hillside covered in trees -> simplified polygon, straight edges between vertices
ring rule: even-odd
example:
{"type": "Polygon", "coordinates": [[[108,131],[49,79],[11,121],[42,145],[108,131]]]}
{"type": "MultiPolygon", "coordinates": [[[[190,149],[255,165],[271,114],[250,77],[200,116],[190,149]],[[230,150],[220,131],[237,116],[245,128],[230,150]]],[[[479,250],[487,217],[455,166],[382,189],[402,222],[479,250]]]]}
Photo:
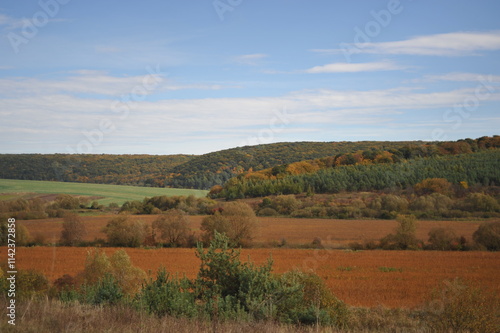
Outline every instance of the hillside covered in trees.
{"type": "Polygon", "coordinates": [[[165,178],[169,176],[175,166],[185,163],[194,157],[192,155],[166,155],[162,156],[150,155],[116,155],[104,154],[100,155],[94,154],[75,155],[65,154],[0,154],[0,178],[9,179],[58,181],[71,182],[90,183],[163,187],[165,178]]]}
{"type": "MultiPolygon", "coordinates": [[[[342,167],[354,165],[364,170],[378,168],[370,165],[385,165],[379,168],[388,174],[394,171],[388,165],[397,164],[416,159],[463,154],[468,154],[500,148],[500,136],[444,142],[430,142],[412,141],[402,142],[380,141],[345,142],[290,142],[240,147],[219,151],[197,156],[191,155],[115,155],[23,154],[0,154],[0,178],[10,179],[39,180],[128,185],[209,189],[216,185],[224,185],[231,179],[229,186],[241,181],[249,184],[258,181],[276,181],[283,182],[283,178],[295,182],[310,181],[305,179],[291,178],[314,174],[316,178],[332,172],[341,172],[342,167]],[[239,177],[237,181],[232,177],[239,177]]],[[[303,185],[302,190],[307,191],[308,187],[303,185]]],[[[240,192],[236,197],[242,197],[240,192]]]]}

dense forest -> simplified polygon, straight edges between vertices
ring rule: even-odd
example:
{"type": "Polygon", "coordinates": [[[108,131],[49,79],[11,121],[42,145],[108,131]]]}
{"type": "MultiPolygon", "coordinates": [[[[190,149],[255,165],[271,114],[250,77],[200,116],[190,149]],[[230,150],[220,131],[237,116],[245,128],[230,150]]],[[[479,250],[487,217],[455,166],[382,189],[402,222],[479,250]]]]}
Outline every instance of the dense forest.
{"type": "MultiPolygon", "coordinates": [[[[473,153],[500,147],[500,136],[444,142],[423,142],[419,141],[397,142],[383,141],[339,142],[290,142],[241,147],[219,151],[197,156],[191,155],[115,155],[26,154],[0,154],[0,178],[30,180],[48,180],[74,182],[165,187],[209,189],[215,185],[222,185],[232,178],[243,175],[248,179],[272,180],[290,176],[313,173],[323,170],[319,175],[330,172],[333,168],[351,165],[396,164],[406,161],[421,158],[473,153]]],[[[389,167],[385,172],[391,172],[389,167]]]]}
{"type": "Polygon", "coordinates": [[[432,178],[443,178],[454,184],[477,184],[487,186],[500,186],[500,150],[495,149],[474,153],[445,156],[436,156],[406,160],[396,163],[360,164],[333,166],[316,171],[297,174],[288,173],[285,168],[283,172],[266,179],[251,178],[244,174],[229,180],[224,187],[213,188],[210,194],[213,197],[220,197],[231,199],[250,197],[260,197],[279,194],[322,193],[337,193],[343,191],[361,191],[380,190],[390,188],[402,189],[415,185],[425,179],[432,178]]]}
{"type": "Polygon", "coordinates": [[[0,154],[0,178],[9,179],[57,181],[125,185],[133,185],[159,187],[163,187],[165,178],[170,176],[174,167],[192,159],[193,155],[166,155],[162,156],[148,155],[114,155],[104,154],[100,155],[94,154],[77,155],[63,154],[0,154]]]}

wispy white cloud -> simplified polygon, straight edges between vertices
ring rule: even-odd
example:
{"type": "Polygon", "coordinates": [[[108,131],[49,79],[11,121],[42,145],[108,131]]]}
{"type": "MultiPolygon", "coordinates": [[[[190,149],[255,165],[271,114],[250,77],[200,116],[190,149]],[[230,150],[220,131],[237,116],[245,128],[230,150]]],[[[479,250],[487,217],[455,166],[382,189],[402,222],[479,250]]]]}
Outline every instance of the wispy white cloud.
{"type": "Polygon", "coordinates": [[[260,53],[256,53],[254,54],[249,54],[241,55],[234,57],[234,61],[241,64],[254,66],[259,64],[262,60],[268,57],[268,55],[266,54],[260,53]]]}
{"type": "Polygon", "coordinates": [[[349,54],[363,53],[378,54],[438,56],[463,56],[478,55],[482,51],[487,51],[500,50],[500,31],[494,31],[492,32],[455,32],[449,33],[419,36],[405,40],[391,42],[371,43],[349,43],[343,44],[343,47],[336,49],[316,49],[311,51],[317,52],[338,54],[344,52],[349,52],[349,54]]]}
{"type": "Polygon", "coordinates": [[[381,71],[398,70],[404,68],[391,62],[385,61],[380,62],[360,63],[333,63],[325,65],[317,66],[310,68],[303,72],[316,74],[319,73],[333,73],[360,72],[377,71],[381,71]]]}
{"type": "MultiPolygon", "coordinates": [[[[318,127],[363,126],[386,128],[399,122],[398,128],[404,127],[405,118],[429,110],[451,108],[474,94],[474,88],[461,89],[438,92],[424,92],[419,90],[398,88],[394,89],[359,91],[343,91],[326,89],[298,91],[280,96],[255,98],[223,98],[146,100],[132,103],[128,116],[122,117],[113,110],[114,98],[87,98],[66,94],[34,94],[0,99],[0,115],[2,119],[0,126],[1,137],[9,138],[9,144],[24,142],[51,142],[54,151],[65,151],[67,144],[73,147],[86,138],[85,133],[98,128],[101,119],[109,119],[117,129],[112,133],[106,135],[106,141],[117,152],[126,145],[133,146],[140,142],[142,152],[147,151],[147,144],[156,145],[160,142],[174,146],[186,141],[206,144],[210,140],[218,140],[234,146],[250,137],[258,135],[260,129],[280,128],[280,135],[318,135],[318,127]]],[[[500,91],[490,95],[489,100],[500,100],[500,91]]]]}
{"type": "MultiPolygon", "coordinates": [[[[4,29],[9,30],[14,30],[21,29],[26,26],[29,26],[34,25],[26,18],[16,18],[8,16],[4,14],[0,14],[0,28],[2,25],[4,29]]],[[[61,18],[48,18],[46,22],[69,22],[72,20],[61,18]]]]}
{"type": "MultiPolygon", "coordinates": [[[[104,71],[86,70],[76,70],[71,72],[69,76],[63,79],[55,80],[43,80],[35,78],[20,77],[14,78],[0,78],[0,96],[38,95],[68,94],[94,94],[108,96],[115,96],[122,94],[130,93],[133,88],[138,86],[140,87],[153,81],[158,82],[154,89],[155,92],[174,90],[191,89],[216,90],[224,88],[219,84],[204,84],[200,83],[192,84],[180,84],[166,78],[163,73],[153,72],[145,75],[133,76],[113,76],[104,71]]],[[[146,90],[149,95],[152,91],[146,90]]]]}
{"type": "Polygon", "coordinates": [[[423,79],[419,79],[419,81],[444,81],[465,82],[480,82],[486,80],[490,82],[500,82],[500,75],[486,75],[482,74],[472,73],[452,72],[454,73],[439,74],[433,75],[426,75],[423,79]]]}

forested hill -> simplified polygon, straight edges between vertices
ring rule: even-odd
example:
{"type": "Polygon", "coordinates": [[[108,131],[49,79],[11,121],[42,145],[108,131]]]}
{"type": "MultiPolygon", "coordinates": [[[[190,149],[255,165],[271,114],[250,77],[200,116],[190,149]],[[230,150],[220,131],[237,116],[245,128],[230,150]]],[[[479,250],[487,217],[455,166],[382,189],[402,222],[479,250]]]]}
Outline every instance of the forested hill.
{"type": "Polygon", "coordinates": [[[372,163],[395,163],[420,157],[466,154],[500,147],[500,136],[494,136],[448,142],[426,142],[416,141],[402,142],[380,141],[344,142],[298,142],[278,143],[234,148],[196,156],[192,155],[106,155],[30,154],[0,154],[0,178],[35,180],[48,180],[110,184],[120,184],[146,186],[209,189],[215,185],[223,185],[234,176],[250,174],[258,178],[270,173],[275,176],[284,173],[297,174],[316,170],[319,166],[326,167],[372,163]]]}
{"type": "Polygon", "coordinates": [[[114,155],[104,154],[100,155],[94,154],[75,155],[65,154],[0,154],[0,178],[9,179],[58,181],[107,184],[130,185],[164,187],[165,178],[169,177],[174,167],[187,162],[195,156],[192,155],[167,155],[163,156],[145,155],[114,155]]]}
{"type": "Polygon", "coordinates": [[[198,156],[185,163],[174,168],[174,176],[166,181],[168,185],[174,187],[182,187],[204,189],[208,189],[217,184],[221,185],[234,176],[249,171],[256,171],[280,165],[341,154],[352,153],[362,150],[381,151],[397,149],[405,146],[414,147],[424,145],[419,141],[404,142],[374,141],[363,141],[361,142],[286,142],[234,148],[210,153],[198,156]]]}

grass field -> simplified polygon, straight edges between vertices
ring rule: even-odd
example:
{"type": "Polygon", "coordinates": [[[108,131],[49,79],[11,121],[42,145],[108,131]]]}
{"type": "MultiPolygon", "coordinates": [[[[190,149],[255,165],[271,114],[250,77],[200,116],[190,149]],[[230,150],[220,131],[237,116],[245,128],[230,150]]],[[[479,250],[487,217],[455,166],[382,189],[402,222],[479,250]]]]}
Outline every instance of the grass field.
{"type": "MultiPolygon", "coordinates": [[[[471,281],[491,290],[496,293],[500,293],[500,254],[490,252],[381,251],[349,252],[338,250],[274,249],[243,249],[241,255],[242,260],[249,258],[258,265],[263,264],[271,254],[274,262],[274,271],[280,273],[296,268],[308,271],[313,271],[323,279],[335,295],[350,305],[368,307],[384,306],[392,308],[401,307],[411,308],[421,305],[435,288],[444,280],[459,278],[471,281]]],[[[89,248],[51,247],[17,248],[18,267],[25,269],[32,268],[43,272],[51,281],[65,274],[75,275],[83,270],[86,254],[89,248]]],[[[183,274],[190,278],[194,278],[199,268],[199,259],[194,255],[195,249],[148,249],[127,248],[126,250],[135,265],[146,271],[151,270],[153,277],[160,266],[164,266],[168,272],[183,274]]],[[[117,248],[104,248],[105,252],[110,256],[117,248]]]]}
{"type": "Polygon", "coordinates": [[[0,198],[5,200],[14,198],[33,193],[44,194],[68,194],[95,197],[99,197],[98,202],[104,205],[114,202],[120,205],[129,200],[142,200],[146,197],[165,195],[169,196],[180,195],[186,196],[191,195],[198,197],[204,197],[209,192],[204,190],[179,189],[169,188],[159,188],[113,185],[59,182],[0,179],[0,194],[4,194],[0,198]]]}

